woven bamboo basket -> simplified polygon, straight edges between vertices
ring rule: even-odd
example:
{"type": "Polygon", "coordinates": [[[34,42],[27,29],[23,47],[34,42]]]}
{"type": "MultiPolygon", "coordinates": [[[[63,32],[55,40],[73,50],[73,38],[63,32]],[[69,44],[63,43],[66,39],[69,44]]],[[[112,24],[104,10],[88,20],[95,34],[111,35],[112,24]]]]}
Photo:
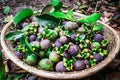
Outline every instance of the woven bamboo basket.
{"type": "MultiPolygon", "coordinates": [[[[108,48],[107,48],[109,52],[108,56],[101,62],[99,63],[95,66],[88,69],[82,70],[82,71],[66,72],[62,72],[64,73],[49,71],[39,70],[36,68],[29,65],[28,65],[19,59],[15,56],[15,51],[13,50],[13,46],[11,42],[5,40],[5,36],[7,32],[8,33],[10,31],[9,29],[10,27],[13,23],[13,21],[11,21],[5,25],[1,33],[1,44],[4,51],[4,55],[5,55],[12,61],[21,68],[32,74],[42,77],[53,79],[76,79],[80,78],[78,79],[83,78],[89,76],[99,71],[109,64],[117,54],[119,50],[120,45],[120,41],[118,33],[113,29],[111,27],[100,21],[97,21],[100,23],[104,25],[103,33],[104,37],[108,39],[109,41],[108,48]]],[[[74,12],[74,16],[76,17],[80,17],[79,18],[85,15],[74,12]]],[[[65,11],[64,11],[65,13],[67,12],[65,11]]]]}

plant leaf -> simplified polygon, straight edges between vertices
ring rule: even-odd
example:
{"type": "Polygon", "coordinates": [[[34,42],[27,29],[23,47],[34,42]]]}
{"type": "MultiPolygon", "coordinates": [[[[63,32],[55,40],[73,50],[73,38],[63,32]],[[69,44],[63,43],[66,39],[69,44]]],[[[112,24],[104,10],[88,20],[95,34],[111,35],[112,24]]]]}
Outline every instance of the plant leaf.
{"type": "Polygon", "coordinates": [[[25,37],[25,44],[27,48],[28,48],[32,51],[33,51],[31,46],[30,45],[28,41],[28,37],[25,37]]]}
{"type": "Polygon", "coordinates": [[[20,31],[14,31],[16,32],[11,32],[6,35],[5,38],[8,40],[16,40],[20,38],[24,35],[24,32],[20,31]]]}
{"type": "Polygon", "coordinates": [[[94,23],[92,31],[99,31],[103,29],[103,25],[101,24],[97,24],[99,23],[95,24],[94,23]]]}
{"type": "Polygon", "coordinates": [[[28,8],[26,8],[21,10],[15,15],[14,20],[14,25],[17,25],[21,20],[25,19],[25,18],[33,15],[33,10],[28,8]]]}
{"type": "Polygon", "coordinates": [[[27,55],[31,55],[32,53],[36,53],[34,54],[39,55],[34,51],[33,51],[32,47],[29,43],[28,38],[28,36],[24,36],[20,39],[24,39],[22,40],[27,50],[26,53],[27,55]]]}
{"type": "Polygon", "coordinates": [[[50,4],[54,6],[55,6],[59,4],[59,0],[51,0],[50,4]]]}
{"type": "Polygon", "coordinates": [[[33,52],[32,48],[29,43],[28,38],[27,36],[23,36],[24,43],[26,48],[28,49],[26,50],[33,52]]]}
{"type": "Polygon", "coordinates": [[[48,14],[49,12],[53,12],[54,10],[54,6],[49,4],[50,5],[46,5],[42,10],[41,14],[48,14]]]}
{"type": "Polygon", "coordinates": [[[10,11],[11,10],[9,6],[6,6],[6,7],[3,12],[4,14],[8,14],[10,11]]]}
{"type": "Polygon", "coordinates": [[[12,20],[13,20],[14,16],[13,18],[13,15],[9,15],[11,16],[7,16],[3,21],[3,22],[7,22],[6,23],[12,20]]]}
{"type": "Polygon", "coordinates": [[[2,52],[0,50],[0,80],[3,80],[5,72],[5,67],[3,63],[2,52]]]}
{"type": "Polygon", "coordinates": [[[49,48],[48,49],[46,53],[46,57],[50,57],[49,56],[52,51],[51,52],[51,47],[49,48]]]}
{"type": "Polygon", "coordinates": [[[13,79],[15,80],[19,80],[19,79],[24,77],[24,74],[20,74],[18,75],[13,79]]]}
{"type": "Polygon", "coordinates": [[[68,9],[68,15],[67,15],[71,21],[72,19],[73,21],[73,13],[72,9],[68,9]]]}
{"type": "Polygon", "coordinates": [[[54,6],[55,10],[55,11],[59,11],[62,7],[63,3],[61,2],[59,2],[58,5],[54,6]]]}
{"type": "Polygon", "coordinates": [[[12,76],[10,75],[9,74],[6,80],[12,80],[12,76]]]}
{"type": "Polygon", "coordinates": [[[67,15],[62,12],[53,12],[48,14],[50,14],[50,15],[55,17],[59,19],[68,19],[67,15]]]}
{"type": "Polygon", "coordinates": [[[35,19],[41,26],[46,27],[52,28],[52,29],[56,27],[57,25],[58,27],[59,19],[56,18],[48,14],[43,14],[45,15],[35,16],[35,19]]]}
{"type": "Polygon", "coordinates": [[[81,19],[78,20],[78,22],[86,23],[90,23],[89,24],[97,21],[101,16],[101,14],[97,13],[93,13],[93,14],[89,16],[85,16],[81,19]]]}
{"type": "Polygon", "coordinates": [[[61,2],[58,0],[51,0],[50,4],[54,6],[55,10],[56,11],[60,10],[61,7],[62,9],[62,2],[61,2]]]}

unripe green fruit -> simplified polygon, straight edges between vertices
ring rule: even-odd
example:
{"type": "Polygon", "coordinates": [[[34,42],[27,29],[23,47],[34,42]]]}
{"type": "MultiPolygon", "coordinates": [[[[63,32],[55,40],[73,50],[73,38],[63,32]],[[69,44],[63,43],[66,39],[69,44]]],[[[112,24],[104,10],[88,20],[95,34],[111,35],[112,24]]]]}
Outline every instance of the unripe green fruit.
{"type": "Polygon", "coordinates": [[[54,51],[50,53],[49,58],[50,60],[56,63],[57,62],[60,60],[60,56],[54,51]]]}
{"type": "Polygon", "coordinates": [[[55,39],[58,35],[58,33],[57,32],[52,30],[52,35],[50,35],[49,39],[55,39]]]}
{"type": "Polygon", "coordinates": [[[40,50],[38,54],[40,58],[43,58],[45,55],[45,51],[41,50],[40,50]]]}
{"type": "Polygon", "coordinates": [[[42,59],[38,64],[39,67],[44,70],[52,70],[53,69],[53,65],[51,61],[52,60],[50,60],[46,58],[44,59],[42,59]]]}
{"type": "Polygon", "coordinates": [[[35,65],[37,62],[37,56],[33,54],[28,56],[27,56],[25,60],[26,63],[30,65],[35,65]]]}
{"type": "Polygon", "coordinates": [[[100,43],[98,42],[94,42],[91,44],[91,48],[100,48],[100,43]]]}

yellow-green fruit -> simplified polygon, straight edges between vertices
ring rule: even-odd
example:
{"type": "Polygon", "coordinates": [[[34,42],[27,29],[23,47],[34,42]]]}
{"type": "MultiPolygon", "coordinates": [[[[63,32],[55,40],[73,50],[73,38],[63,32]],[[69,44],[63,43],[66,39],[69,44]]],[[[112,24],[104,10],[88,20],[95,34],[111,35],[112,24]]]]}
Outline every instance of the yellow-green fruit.
{"type": "Polygon", "coordinates": [[[60,58],[60,56],[54,51],[50,53],[49,58],[50,60],[54,62],[54,63],[59,62],[60,58]]]}
{"type": "Polygon", "coordinates": [[[30,65],[35,65],[37,62],[37,56],[33,54],[28,56],[27,56],[25,60],[26,63],[30,65]]]}
{"type": "Polygon", "coordinates": [[[53,65],[52,61],[46,58],[44,59],[42,59],[38,64],[39,67],[44,70],[48,70],[48,71],[53,69],[53,65]]]}
{"type": "Polygon", "coordinates": [[[40,50],[38,54],[40,58],[43,58],[45,55],[45,51],[41,50],[40,50]]]}

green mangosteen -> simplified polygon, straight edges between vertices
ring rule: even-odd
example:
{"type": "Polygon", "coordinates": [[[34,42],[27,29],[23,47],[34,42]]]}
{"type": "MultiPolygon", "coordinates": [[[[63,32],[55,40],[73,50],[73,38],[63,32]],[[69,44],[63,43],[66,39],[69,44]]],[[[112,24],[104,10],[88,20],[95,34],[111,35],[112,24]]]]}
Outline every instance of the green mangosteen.
{"type": "Polygon", "coordinates": [[[42,59],[38,64],[38,65],[41,69],[46,70],[48,71],[53,69],[53,65],[52,61],[46,58],[42,59]]]}
{"type": "Polygon", "coordinates": [[[98,42],[94,42],[91,44],[91,48],[100,48],[100,43],[98,42]]]}
{"type": "Polygon", "coordinates": [[[28,55],[25,60],[26,63],[30,65],[35,65],[37,62],[37,56],[33,54],[29,55],[28,55]]]}
{"type": "Polygon", "coordinates": [[[40,58],[43,58],[45,55],[45,51],[44,50],[40,50],[38,54],[40,58]]]}
{"type": "Polygon", "coordinates": [[[55,63],[59,61],[60,60],[60,56],[56,53],[58,52],[52,51],[49,56],[49,59],[55,63]]]}

